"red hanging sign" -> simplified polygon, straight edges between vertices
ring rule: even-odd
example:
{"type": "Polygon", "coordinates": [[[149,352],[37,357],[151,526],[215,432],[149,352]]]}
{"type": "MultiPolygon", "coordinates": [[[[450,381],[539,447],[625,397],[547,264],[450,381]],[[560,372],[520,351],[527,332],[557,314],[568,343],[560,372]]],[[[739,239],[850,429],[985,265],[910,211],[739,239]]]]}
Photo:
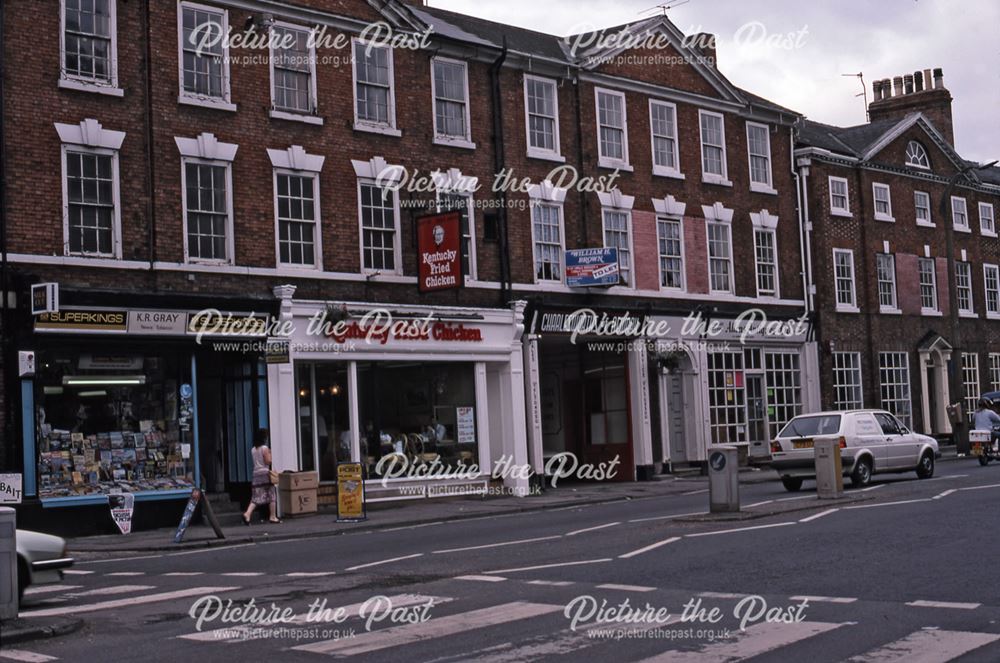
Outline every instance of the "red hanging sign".
{"type": "Polygon", "coordinates": [[[440,214],[422,217],[417,220],[418,250],[418,284],[420,292],[428,292],[462,287],[463,280],[461,256],[461,235],[460,212],[454,211],[440,214]]]}

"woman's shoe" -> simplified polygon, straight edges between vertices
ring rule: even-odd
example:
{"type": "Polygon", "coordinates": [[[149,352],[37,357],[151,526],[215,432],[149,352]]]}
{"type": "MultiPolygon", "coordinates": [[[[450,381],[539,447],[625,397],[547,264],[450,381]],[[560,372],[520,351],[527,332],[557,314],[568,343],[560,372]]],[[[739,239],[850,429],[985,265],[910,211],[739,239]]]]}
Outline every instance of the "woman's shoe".
{"type": "Polygon", "coordinates": [[[269,519],[270,524],[271,523],[279,524],[283,521],[281,519],[277,518],[273,519],[269,519]]]}
{"type": "Polygon", "coordinates": [[[242,517],[242,521],[245,526],[249,526],[251,523],[250,519],[248,519],[244,514],[242,517]]]}

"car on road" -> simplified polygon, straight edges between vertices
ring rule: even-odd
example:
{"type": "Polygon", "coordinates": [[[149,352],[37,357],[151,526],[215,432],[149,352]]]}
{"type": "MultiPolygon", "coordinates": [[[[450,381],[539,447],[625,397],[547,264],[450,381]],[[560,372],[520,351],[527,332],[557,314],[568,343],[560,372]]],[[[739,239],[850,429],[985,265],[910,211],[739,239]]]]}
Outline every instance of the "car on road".
{"type": "Polygon", "coordinates": [[[771,465],[778,473],[785,488],[790,491],[800,490],[804,479],[815,478],[814,444],[816,440],[829,438],[837,441],[841,451],[841,461],[844,475],[850,477],[853,485],[859,487],[867,485],[875,473],[900,473],[914,471],[920,479],[933,477],[936,459],[940,456],[938,443],[934,438],[911,431],[892,414],[883,410],[849,410],[813,413],[796,416],[785,425],[771,444],[771,465]]]}
{"type": "Polygon", "coordinates": [[[17,529],[16,534],[16,542],[18,585],[19,598],[23,595],[26,588],[34,584],[57,583],[62,580],[63,570],[73,565],[74,561],[68,554],[65,540],[56,536],[25,530],[17,529]]]}

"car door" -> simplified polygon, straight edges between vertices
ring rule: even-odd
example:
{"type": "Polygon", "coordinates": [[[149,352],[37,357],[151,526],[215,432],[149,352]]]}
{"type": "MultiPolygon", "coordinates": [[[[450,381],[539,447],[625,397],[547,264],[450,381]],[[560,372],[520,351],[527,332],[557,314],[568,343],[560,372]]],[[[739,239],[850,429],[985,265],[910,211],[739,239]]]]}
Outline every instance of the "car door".
{"type": "Polygon", "coordinates": [[[894,420],[901,434],[892,440],[892,445],[894,449],[894,453],[898,458],[897,469],[913,469],[917,466],[919,459],[919,452],[922,444],[918,437],[904,425],[893,415],[890,414],[889,417],[894,420]]]}
{"type": "Polygon", "coordinates": [[[882,427],[873,415],[869,413],[859,413],[854,416],[854,433],[855,441],[848,440],[849,446],[861,447],[870,449],[874,455],[875,467],[882,470],[887,464],[887,452],[886,437],[882,427]]]}
{"type": "Polygon", "coordinates": [[[886,412],[876,412],[874,416],[885,436],[885,461],[882,470],[894,470],[902,468],[906,463],[906,448],[902,426],[892,415],[886,412]]]}

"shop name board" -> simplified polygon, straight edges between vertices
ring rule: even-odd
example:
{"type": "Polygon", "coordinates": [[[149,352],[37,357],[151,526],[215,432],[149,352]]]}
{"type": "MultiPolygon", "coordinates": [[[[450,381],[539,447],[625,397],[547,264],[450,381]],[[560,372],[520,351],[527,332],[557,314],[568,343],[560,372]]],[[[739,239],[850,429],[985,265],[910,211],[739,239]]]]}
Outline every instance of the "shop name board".
{"type": "Polygon", "coordinates": [[[40,283],[31,286],[31,297],[32,315],[39,315],[45,313],[56,313],[59,309],[59,287],[58,283],[40,283]]]}
{"type": "Polygon", "coordinates": [[[0,474],[0,504],[20,504],[22,500],[22,474],[0,474]]]}
{"type": "Polygon", "coordinates": [[[418,284],[420,292],[429,292],[457,288],[462,286],[460,212],[455,211],[447,213],[423,217],[417,220],[418,252],[418,284]]]}
{"type": "Polygon", "coordinates": [[[117,310],[64,310],[59,312],[45,313],[38,316],[35,322],[35,329],[40,330],[67,331],[100,331],[123,332],[127,330],[127,316],[125,311],[117,310]]]}
{"type": "Polygon", "coordinates": [[[617,248],[567,249],[565,256],[566,285],[570,287],[597,287],[618,285],[620,281],[620,272],[617,248]]]}
{"type": "Polygon", "coordinates": [[[236,335],[257,337],[269,335],[269,317],[259,317],[254,314],[232,314],[209,309],[195,313],[173,310],[92,309],[88,310],[65,310],[37,315],[35,323],[35,331],[56,332],[101,332],[148,336],[189,336],[236,335]]]}
{"type": "Polygon", "coordinates": [[[616,313],[612,314],[594,311],[590,309],[580,309],[569,312],[536,312],[532,324],[535,333],[550,333],[611,335],[620,336],[635,336],[640,334],[646,323],[646,314],[616,313]]]}
{"type": "Polygon", "coordinates": [[[182,312],[166,311],[129,311],[128,324],[129,333],[160,334],[184,335],[187,322],[187,314],[182,312]]]}
{"type": "Polygon", "coordinates": [[[468,327],[461,323],[441,322],[433,322],[427,319],[401,320],[386,324],[364,324],[356,322],[335,325],[328,334],[336,343],[343,343],[350,340],[363,340],[370,343],[375,342],[381,345],[387,344],[390,340],[422,342],[436,341],[457,342],[483,342],[482,331],[476,327],[468,327]]]}

